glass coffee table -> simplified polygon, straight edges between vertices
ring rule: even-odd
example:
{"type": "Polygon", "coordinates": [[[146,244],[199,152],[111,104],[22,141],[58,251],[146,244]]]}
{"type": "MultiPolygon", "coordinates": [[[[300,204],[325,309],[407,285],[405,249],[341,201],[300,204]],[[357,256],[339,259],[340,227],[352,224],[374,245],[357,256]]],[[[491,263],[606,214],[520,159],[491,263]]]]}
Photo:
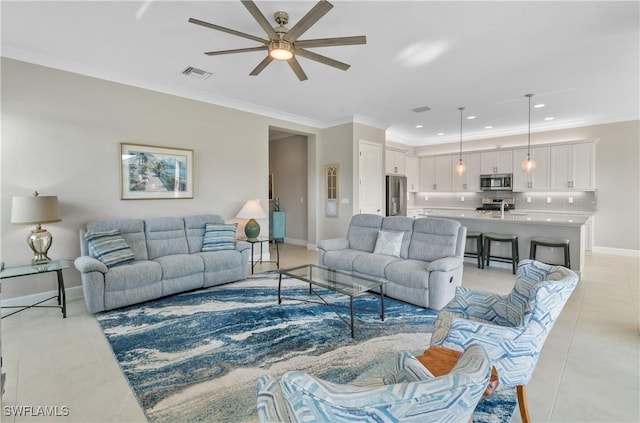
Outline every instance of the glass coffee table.
{"type": "MultiPolygon", "coordinates": [[[[351,337],[354,338],[354,309],[353,298],[359,295],[377,289],[380,296],[380,318],[384,322],[384,288],[386,281],[356,276],[349,272],[331,269],[326,267],[312,264],[307,264],[293,268],[279,270],[278,295],[278,305],[282,302],[281,290],[282,286],[282,276],[285,275],[295,279],[309,283],[309,295],[314,294],[323,302],[314,301],[298,298],[287,298],[302,301],[313,302],[330,306],[334,306],[326,301],[319,293],[313,290],[314,286],[323,288],[349,296],[350,321],[348,323],[334,308],[334,312],[346,323],[350,326],[351,333],[351,337]]],[[[364,310],[373,311],[369,309],[364,310]]]]}

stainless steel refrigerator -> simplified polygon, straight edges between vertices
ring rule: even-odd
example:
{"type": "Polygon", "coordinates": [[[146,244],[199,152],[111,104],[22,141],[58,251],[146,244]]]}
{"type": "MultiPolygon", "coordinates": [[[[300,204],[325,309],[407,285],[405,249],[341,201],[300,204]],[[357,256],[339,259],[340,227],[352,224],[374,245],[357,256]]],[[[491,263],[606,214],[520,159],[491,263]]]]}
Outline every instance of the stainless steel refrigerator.
{"type": "Polygon", "coordinates": [[[386,175],[386,216],[407,216],[407,178],[404,176],[400,176],[386,175]]]}

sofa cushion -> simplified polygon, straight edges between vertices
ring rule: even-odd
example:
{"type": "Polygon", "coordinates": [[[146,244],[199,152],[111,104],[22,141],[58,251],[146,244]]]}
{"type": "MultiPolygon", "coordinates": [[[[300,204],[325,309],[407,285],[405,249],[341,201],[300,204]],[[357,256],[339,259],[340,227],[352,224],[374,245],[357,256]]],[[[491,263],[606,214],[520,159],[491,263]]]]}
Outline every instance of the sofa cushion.
{"type": "Polygon", "coordinates": [[[204,238],[206,224],[224,224],[224,220],[219,215],[211,214],[205,215],[184,216],[185,229],[189,251],[189,255],[201,251],[204,238]]]}
{"type": "Polygon", "coordinates": [[[461,225],[458,221],[446,219],[432,218],[421,218],[414,221],[413,231],[409,248],[408,258],[417,260],[430,261],[449,256],[455,256],[459,230],[461,225]]]}
{"type": "Polygon", "coordinates": [[[188,254],[188,248],[184,224],[184,220],[181,218],[163,217],[165,218],[153,218],[145,220],[145,230],[149,259],[152,260],[164,256],[176,254],[188,254]]]}
{"type": "Polygon", "coordinates": [[[388,264],[401,260],[399,258],[388,255],[375,254],[371,253],[369,254],[365,253],[358,256],[353,260],[353,271],[369,276],[376,277],[385,278],[385,269],[388,264]]]}
{"type": "Polygon", "coordinates": [[[206,224],[202,248],[201,252],[207,252],[225,250],[235,250],[236,239],[237,223],[231,224],[206,224]]]}
{"type": "MultiPolygon", "coordinates": [[[[146,239],[144,231],[144,221],[141,219],[108,219],[90,222],[87,225],[87,232],[102,232],[116,229],[120,230],[123,237],[135,256],[135,260],[148,260],[148,256],[146,244],[146,239]]],[[[82,255],[91,254],[89,251],[85,251],[83,247],[82,255]]]]}
{"type": "Polygon", "coordinates": [[[427,266],[426,262],[419,260],[415,260],[407,259],[394,262],[388,264],[385,269],[385,278],[390,281],[405,286],[415,288],[428,289],[429,272],[426,270],[427,266]]]}
{"type": "Polygon", "coordinates": [[[367,254],[367,253],[360,251],[348,249],[346,250],[341,250],[327,251],[324,255],[324,266],[328,267],[332,269],[342,270],[349,271],[353,271],[353,262],[358,256],[367,254]]]}
{"type": "Polygon", "coordinates": [[[379,230],[376,242],[373,253],[391,256],[400,258],[401,249],[404,236],[404,232],[396,232],[379,230]]]}
{"type": "Polygon", "coordinates": [[[162,268],[160,264],[152,261],[136,261],[131,263],[109,269],[109,272],[105,274],[105,291],[124,291],[137,288],[142,288],[156,284],[159,284],[162,278],[162,268]]]}
{"type": "Polygon", "coordinates": [[[402,246],[400,252],[400,258],[407,258],[413,229],[414,219],[404,216],[388,216],[390,217],[385,217],[382,223],[382,230],[398,232],[404,232],[404,236],[402,242],[402,246]]]}
{"type": "Polygon", "coordinates": [[[378,230],[381,229],[383,218],[382,216],[369,214],[360,214],[352,217],[347,236],[347,240],[349,241],[349,247],[354,250],[369,252],[373,252],[378,235],[378,230]]]}
{"type": "Polygon", "coordinates": [[[198,256],[204,262],[204,272],[215,272],[222,271],[239,267],[242,262],[242,257],[241,253],[235,250],[221,250],[223,251],[211,252],[206,252],[196,253],[195,256],[198,256]]]}
{"type": "Polygon", "coordinates": [[[88,243],[89,249],[94,256],[108,267],[117,266],[134,261],[135,257],[131,249],[122,236],[118,229],[114,229],[110,231],[100,232],[87,232],[84,236],[88,243]]]}
{"type": "Polygon", "coordinates": [[[152,261],[159,263],[162,267],[162,279],[165,280],[172,279],[203,272],[204,270],[204,264],[202,259],[196,255],[180,254],[175,254],[156,258],[152,261]]]}

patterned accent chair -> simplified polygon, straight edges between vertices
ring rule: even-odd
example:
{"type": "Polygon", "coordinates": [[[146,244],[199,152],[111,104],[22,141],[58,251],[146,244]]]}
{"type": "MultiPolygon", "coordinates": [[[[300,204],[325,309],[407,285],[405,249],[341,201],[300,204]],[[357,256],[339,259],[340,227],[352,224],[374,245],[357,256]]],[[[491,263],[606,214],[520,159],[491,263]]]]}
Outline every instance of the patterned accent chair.
{"type": "Polygon", "coordinates": [[[439,314],[431,341],[431,345],[463,350],[472,344],[479,344],[485,347],[498,372],[500,384],[504,386],[516,386],[520,411],[524,423],[530,422],[526,398],[525,387],[532,375],[543,347],[544,342],[567,300],[575,288],[579,279],[576,273],[564,267],[552,266],[532,260],[522,260],[519,264],[514,288],[507,296],[473,290],[468,288],[458,287],[455,297],[439,314]]]}
{"type": "Polygon", "coordinates": [[[396,363],[396,372],[387,378],[362,382],[358,384],[343,385],[327,382],[301,372],[287,372],[279,382],[271,376],[264,376],[257,382],[257,409],[260,422],[330,422],[334,423],[351,422],[468,422],[488,383],[492,366],[486,351],[481,346],[473,345],[466,350],[450,373],[440,377],[433,377],[423,365],[409,353],[401,353],[396,363]]]}

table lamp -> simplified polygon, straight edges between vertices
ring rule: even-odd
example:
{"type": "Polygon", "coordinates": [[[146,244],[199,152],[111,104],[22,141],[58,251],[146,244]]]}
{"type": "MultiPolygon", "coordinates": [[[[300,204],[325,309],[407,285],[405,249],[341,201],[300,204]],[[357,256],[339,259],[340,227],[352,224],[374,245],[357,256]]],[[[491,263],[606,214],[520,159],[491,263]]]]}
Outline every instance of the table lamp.
{"type": "Polygon", "coordinates": [[[248,200],[237,214],[236,218],[250,219],[245,226],[245,234],[247,238],[257,238],[260,232],[260,224],[254,219],[262,219],[267,217],[266,213],[261,206],[258,200],[248,200]]]}
{"type": "Polygon", "coordinates": [[[27,238],[27,243],[34,253],[32,264],[37,264],[46,263],[52,260],[46,255],[52,243],[52,235],[45,229],[41,229],[41,224],[46,223],[60,222],[61,221],[57,196],[39,196],[37,190],[31,197],[13,197],[12,204],[11,222],[15,224],[35,224],[36,227],[27,238]]]}

